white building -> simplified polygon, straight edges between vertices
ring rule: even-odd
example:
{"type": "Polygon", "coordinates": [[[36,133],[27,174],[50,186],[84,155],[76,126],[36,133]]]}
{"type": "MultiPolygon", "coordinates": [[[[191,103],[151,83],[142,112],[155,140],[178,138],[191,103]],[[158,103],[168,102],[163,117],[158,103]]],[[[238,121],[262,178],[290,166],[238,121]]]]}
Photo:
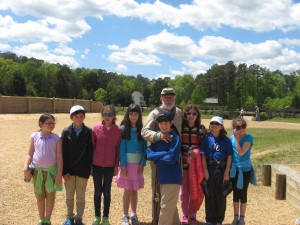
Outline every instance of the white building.
{"type": "Polygon", "coordinates": [[[146,106],[146,102],[144,101],[144,97],[139,91],[135,91],[132,93],[132,97],[134,104],[136,104],[140,106],[146,106]]]}

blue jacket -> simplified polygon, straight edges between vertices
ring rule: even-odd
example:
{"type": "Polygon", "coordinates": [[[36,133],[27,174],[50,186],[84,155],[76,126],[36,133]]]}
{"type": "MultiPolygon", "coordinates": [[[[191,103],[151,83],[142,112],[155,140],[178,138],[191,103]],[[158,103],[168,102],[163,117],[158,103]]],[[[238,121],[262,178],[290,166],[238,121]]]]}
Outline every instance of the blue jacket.
{"type": "Polygon", "coordinates": [[[171,142],[167,143],[163,141],[159,141],[150,145],[147,149],[147,159],[152,161],[156,164],[158,173],[158,184],[177,184],[181,185],[182,181],[182,171],[180,159],[180,137],[173,130],[169,133],[174,136],[171,142]]]}
{"type": "MultiPolygon", "coordinates": [[[[144,140],[138,140],[136,131],[132,128],[130,132],[130,140],[129,140],[122,138],[120,146],[120,162],[121,166],[127,166],[129,160],[133,158],[129,156],[135,155],[139,157],[134,157],[141,159],[137,162],[133,162],[135,163],[139,163],[139,165],[144,166],[145,166],[146,162],[146,154],[147,142],[144,140]]],[[[124,126],[121,126],[122,130],[124,129],[124,126]]]]}

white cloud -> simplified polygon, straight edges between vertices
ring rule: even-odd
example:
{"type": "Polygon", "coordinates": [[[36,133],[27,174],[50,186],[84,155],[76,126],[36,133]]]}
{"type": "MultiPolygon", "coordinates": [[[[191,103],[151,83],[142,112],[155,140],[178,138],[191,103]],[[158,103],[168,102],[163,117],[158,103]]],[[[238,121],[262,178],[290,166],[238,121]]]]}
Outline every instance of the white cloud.
{"type": "Polygon", "coordinates": [[[290,0],[268,0],[262,1],[254,0],[250,2],[245,2],[238,0],[217,0],[211,1],[195,0],[190,4],[180,4],[177,8],[157,0],[153,2],[139,3],[132,0],[125,0],[121,1],[117,0],[90,0],[87,5],[85,1],[78,1],[74,0],[61,2],[60,0],[45,1],[47,0],[33,1],[14,0],[3,3],[0,6],[5,9],[10,9],[14,13],[18,15],[28,15],[43,19],[54,18],[75,23],[91,16],[102,20],[106,15],[113,15],[121,17],[135,18],[139,18],[151,23],[161,23],[176,28],[187,24],[199,30],[210,29],[217,29],[223,26],[227,26],[261,32],[278,29],[286,31],[292,29],[297,29],[300,25],[300,3],[294,3],[290,0]],[[59,10],[56,9],[59,4],[59,10]]]}
{"type": "Polygon", "coordinates": [[[123,72],[128,70],[128,69],[125,65],[121,64],[118,64],[115,69],[116,71],[123,72]]]}
{"type": "Polygon", "coordinates": [[[292,39],[287,38],[283,39],[280,39],[279,42],[286,45],[291,46],[300,46],[300,39],[292,39]]]}
{"type": "Polygon", "coordinates": [[[161,60],[156,56],[152,54],[146,54],[139,52],[123,51],[125,52],[114,52],[109,55],[108,59],[113,62],[118,63],[126,63],[140,65],[156,65],[156,66],[160,65],[159,61],[161,60]]]}
{"type": "Polygon", "coordinates": [[[57,54],[67,55],[71,55],[71,56],[75,55],[76,51],[74,49],[64,45],[62,45],[52,51],[57,54]]]}
{"type": "Polygon", "coordinates": [[[78,62],[73,58],[69,56],[58,55],[54,54],[50,51],[49,52],[48,46],[42,43],[38,43],[34,44],[31,44],[18,47],[15,47],[14,51],[16,54],[25,56],[29,57],[33,57],[39,59],[41,59],[48,62],[54,63],[58,63],[62,65],[66,64],[73,68],[75,68],[79,66],[78,62]]]}

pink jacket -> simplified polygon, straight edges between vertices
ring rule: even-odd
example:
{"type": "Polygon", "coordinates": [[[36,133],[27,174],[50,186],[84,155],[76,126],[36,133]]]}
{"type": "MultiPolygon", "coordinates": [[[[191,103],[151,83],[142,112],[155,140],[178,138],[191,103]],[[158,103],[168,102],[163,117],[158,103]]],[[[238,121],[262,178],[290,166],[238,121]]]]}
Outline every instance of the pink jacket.
{"type": "Polygon", "coordinates": [[[196,153],[196,158],[194,158],[189,166],[189,175],[190,201],[193,201],[193,209],[189,209],[191,210],[189,211],[196,212],[199,210],[204,198],[204,194],[201,185],[202,180],[204,179],[204,175],[201,158],[200,153],[200,149],[196,149],[192,150],[196,153]]]}
{"type": "Polygon", "coordinates": [[[108,130],[106,126],[101,123],[94,126],[92,130],[93,152],[93,165],[105,167],[111,167],[118,166],[119,162],[119,148],[121,140],[122,135],[122,131],[120,127],[117,125],[112,125],[108,130]]]}

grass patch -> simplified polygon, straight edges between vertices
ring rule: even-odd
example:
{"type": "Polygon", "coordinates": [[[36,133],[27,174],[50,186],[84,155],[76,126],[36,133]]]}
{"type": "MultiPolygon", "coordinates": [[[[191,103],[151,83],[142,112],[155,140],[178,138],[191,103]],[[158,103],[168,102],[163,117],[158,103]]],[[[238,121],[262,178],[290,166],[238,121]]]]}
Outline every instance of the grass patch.
{"type": "Polygon", "coordinates": [[[280,122],[295,123],[300,123],[300,118],[274,118],[269,121],[276,122],[280,122]]]}

